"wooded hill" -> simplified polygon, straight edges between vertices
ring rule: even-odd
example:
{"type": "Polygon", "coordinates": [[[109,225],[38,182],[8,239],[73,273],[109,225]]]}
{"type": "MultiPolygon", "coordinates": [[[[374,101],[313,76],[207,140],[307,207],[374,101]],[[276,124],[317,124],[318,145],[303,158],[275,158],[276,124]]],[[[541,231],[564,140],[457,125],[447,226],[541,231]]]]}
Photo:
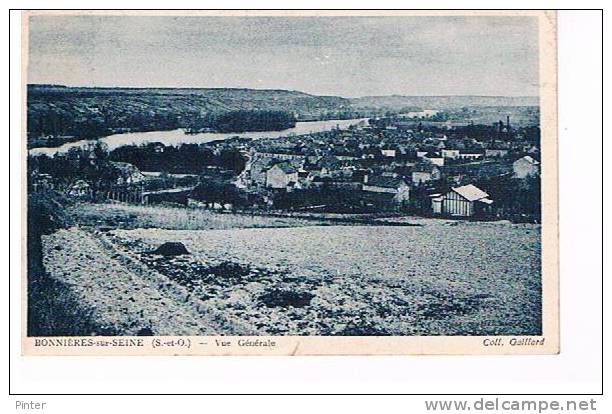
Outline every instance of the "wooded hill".
{"type": "MultiPolygon", "coordinates": [[[[44,135],[69,135],[79,137],[94,137],[129,129],[133,131],[167,130],[179,128],[195,128],[210,127],[214,129],[214,125],[206,125],[205,122],[217,119],[223,114],[235,111],[245,118],[245,111],[264,111],[283,112],[298,120],[312,120],[348,118],[358,114],[353,113],[349,100],[339,97],[315,96],[296,91],[241,89],[99,88],[77,88],[52,85],[29,85],[27,101],[28,133],[33,137],[44,135]]],[[[278,117],[281,121],[278,130],[287,128],[287,117],[278,117]]],[[[225,118],[223,131],[228,132],[228,122],[225,118]]],[[[236,132],[250,129],[241,125],[236,132]]],[[[253,130],[262,130],[260,126],[253,130]]]]}
{"type": "Polygon", "coordinates": [[[237,132],[267,130],[280,130],[288,128],[296,121],[356,118],[378,116],[412,110],[458,108],[465,106],[510,106],[537,105],[537,98],[527,97],[434,96],[416,97],[394,95],[390,96],[347,98],[332,96],[317,96],[297,91],[224,88],[100,88],[68,87],[60,85],[27,85],[27,107],[28,135],[33,145],[37,137],[46,136],[64,137],[68,139],[93,138],[121,132],[136,131],[170,130],[180,128],[199,130],[207,128],[224,132],[237,132]],[[253,121],[253,125],[245,125],[246,121],[253,121]]]}

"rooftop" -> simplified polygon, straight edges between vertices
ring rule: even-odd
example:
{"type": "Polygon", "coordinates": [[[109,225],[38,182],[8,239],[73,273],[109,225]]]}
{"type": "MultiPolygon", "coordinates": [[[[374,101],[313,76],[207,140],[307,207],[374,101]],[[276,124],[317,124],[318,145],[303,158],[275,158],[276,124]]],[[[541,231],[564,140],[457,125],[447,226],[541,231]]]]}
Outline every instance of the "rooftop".
{"type": "Polygon", "coordinates": [[[406,185],[406,182],[401,178],[397,177],[377,176],[368,177],[368,181],[364,185],[373,186],[387,188],[399,188],[402,184],[406,185]]]}
{"type": "Polygon", "coordinates": [[[424,163],[419,163],[414,166],[413,171],[414,172],[431,172],[437,169],[439,169],[435,164],[428,162],[422,162],[424,163]]]}
{"type": "Polygon", "coordinates": [[[460,187],[454,187],[451,189],[469,201],[476,201],[490,196],[485,192],[472,184],[468,184],[460,187]]]}
{"type": "Polygon", "coordinates": [[[525,156],[521,158],[520,159],[520,160],[524,160],[528,162],[533,165],[539,165],[539,162],[530,156],[525,156]]]}

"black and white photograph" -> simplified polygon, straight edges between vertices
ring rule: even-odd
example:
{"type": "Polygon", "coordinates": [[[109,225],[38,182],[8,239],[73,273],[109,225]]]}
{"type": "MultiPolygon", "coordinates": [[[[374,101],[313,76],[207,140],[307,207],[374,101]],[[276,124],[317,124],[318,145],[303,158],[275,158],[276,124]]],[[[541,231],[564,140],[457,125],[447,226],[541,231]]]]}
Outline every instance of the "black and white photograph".
{"type": "Polygon", "coordinates": [[[142,352],[210,354],[264,352],[319,354],[368,353],[558,353],[556,238],[556,100],[554,12],[323,13],[181,12],[24,12],[24,172],[23,186],[26,269],[24,273],[25,353],[83,352],[64,338],[94,341],[94,353],[110,352],[101,338],[122,338],[142,352]],[[419,339],[436,341],[431,348],[417,346],[419,339]],[[475,339],[455,346],[453,339],[475,339]]]}

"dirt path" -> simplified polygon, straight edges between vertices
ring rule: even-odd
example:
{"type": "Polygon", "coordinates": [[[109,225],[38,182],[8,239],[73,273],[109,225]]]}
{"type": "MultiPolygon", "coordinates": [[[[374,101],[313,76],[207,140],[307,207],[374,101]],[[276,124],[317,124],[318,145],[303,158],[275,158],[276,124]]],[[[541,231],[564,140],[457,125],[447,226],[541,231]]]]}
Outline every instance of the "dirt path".
{"type": "Polygon", "coordinates": [[[145,267],[131,256],[129,252],[109,242],[102,233],[93,234],[78,228],[74,227],[43,237],[43,263],[48,274],[67,284],[80,299],[84,310],[91,310],[96,321],[103,327],[111,328],[125,335],[149,334],[162,335],[211,335],[229,331],[241,334],[254,334],[249,326],[230,320],[222,313],[192,297],[186,289],[174,283],[164,276],[145,267]]]}

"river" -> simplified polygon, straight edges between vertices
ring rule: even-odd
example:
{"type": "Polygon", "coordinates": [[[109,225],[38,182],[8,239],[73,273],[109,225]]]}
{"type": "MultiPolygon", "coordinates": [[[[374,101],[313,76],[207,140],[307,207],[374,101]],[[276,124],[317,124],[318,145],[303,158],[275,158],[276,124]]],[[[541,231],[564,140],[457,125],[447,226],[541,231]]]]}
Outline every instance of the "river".
{"type": "Polygon", "coordinates": [[[334,128],[346,129],[351,126],[367,120],[367,118],[359,119],[297,122],[295,127],[280,131],[247,132],[243,133],[213,133],[209,132],[193,134],[185,134],[183,129],[179,129],[167,131],[135,132],[110,135],[96,140],[83,140],[67,143],[57,147],[44,147],[29,149],[29,155],[46,155],[51,157],[58,153],[67,152],[70,148],[82,146],[98,141],[108,144],[109,151],[125,145],[139,145],[154,142],[159,142],[166,145],[176,146],[185,143],[193,143],[197,144],[226,139],[233,137],[240,137],[256,139],[263,138],[276,138],[294,135],[301,135],[332,130],[334,128]]]}

